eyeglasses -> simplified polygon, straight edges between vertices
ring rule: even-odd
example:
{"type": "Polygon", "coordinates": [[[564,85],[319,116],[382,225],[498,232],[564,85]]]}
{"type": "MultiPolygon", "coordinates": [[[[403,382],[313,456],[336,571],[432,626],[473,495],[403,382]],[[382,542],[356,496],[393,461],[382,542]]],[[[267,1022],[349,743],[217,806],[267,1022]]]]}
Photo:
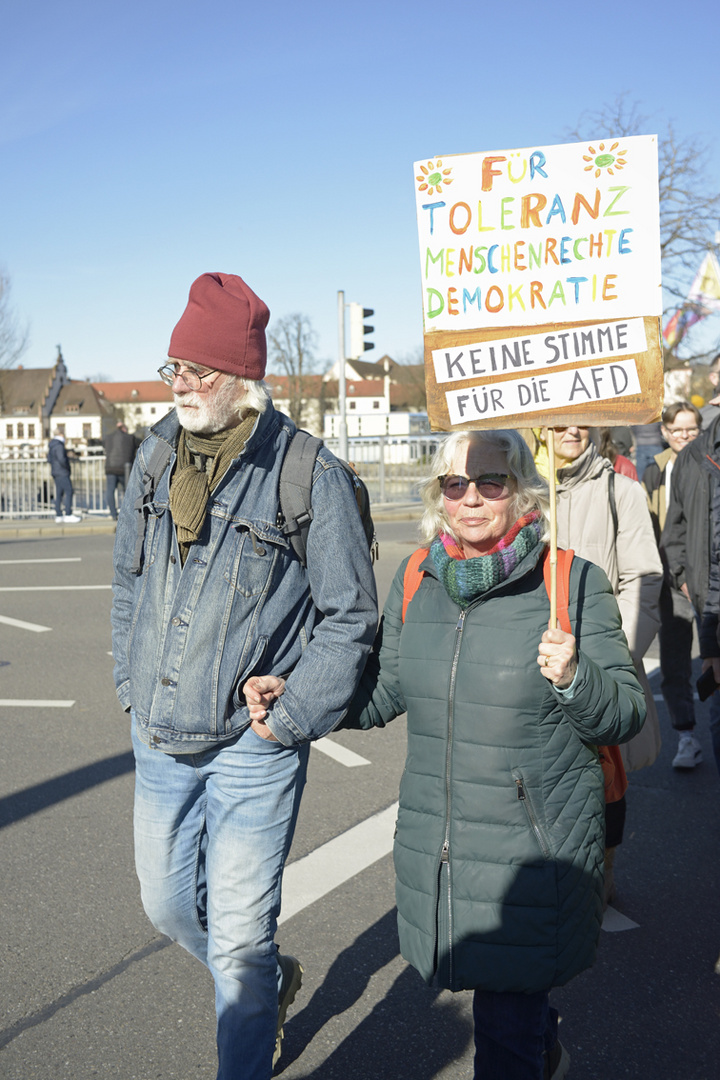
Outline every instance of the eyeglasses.
{"type": "Polygon", "coordinates": [[[456,501],[462,499],[468,490],[470,483],[474,483],[476,489],[483,499],[496,500],[509,494],[508,480],[510,474],[489,473],[472,478],[460,475],[449,475],[438,477],[443,495],[447,500],[456,501]]]}
{"type": "Polygon", "coordinates": [[[698,434],[700,429],[696,427],[686,429],[680,428],[668,428],[667,430],[669,435],[678,438],[694,438],[698,434]]]}
{"type": "Polygon", "coordinates": [[[172,386],[176,378],[180,377],[191,391],[196,391],[200,389],[202,384],[202,380],[211,375],[216,373],[214,369],[201,374],[192,369],[187,369],[180,371],[175,365],[167,364],[158,369],[158,373],[163,381],[168,385],[172,386]]]}

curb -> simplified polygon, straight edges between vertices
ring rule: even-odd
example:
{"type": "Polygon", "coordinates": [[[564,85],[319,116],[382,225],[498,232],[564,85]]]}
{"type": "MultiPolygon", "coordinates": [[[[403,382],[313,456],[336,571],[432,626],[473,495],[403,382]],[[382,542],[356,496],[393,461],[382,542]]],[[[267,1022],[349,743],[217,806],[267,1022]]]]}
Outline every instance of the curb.
{"type": "Polygon", "coordinates": [[[96,521],[86,519],[81,522],[67,525],[53,522],[40,522],[4,521],[0,522],[0,542],[4,539],[21,539],[27,537],[51,538],[82,535],[115,534],[115,523],[111,518],[106,521],[100,519],[96,521]]]}

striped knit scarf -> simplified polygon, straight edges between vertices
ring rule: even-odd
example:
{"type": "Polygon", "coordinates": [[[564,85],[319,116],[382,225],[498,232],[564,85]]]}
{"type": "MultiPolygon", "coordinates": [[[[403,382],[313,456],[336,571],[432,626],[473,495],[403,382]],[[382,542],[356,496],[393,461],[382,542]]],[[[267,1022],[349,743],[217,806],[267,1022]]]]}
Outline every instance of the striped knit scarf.
{"type": "Polygon", "coordinates": [[[466,559],[461,548],[451,536],[443,532],[431,545],[430,552],[440,580],[453,601],[463,608],[467,607],[474,599],[508,578],[522,559],[539,544],[543,529],[540,512],[534,510],[520,518],[493,548],[487,554],[466,559]]]}

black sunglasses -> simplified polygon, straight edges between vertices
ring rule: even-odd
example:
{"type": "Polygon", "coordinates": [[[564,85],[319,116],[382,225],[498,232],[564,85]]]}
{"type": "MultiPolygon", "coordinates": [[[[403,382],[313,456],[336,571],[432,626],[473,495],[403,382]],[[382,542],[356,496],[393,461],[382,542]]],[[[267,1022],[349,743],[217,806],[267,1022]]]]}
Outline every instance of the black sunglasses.
{"type": "Polygon", "coordinates": [[[444,497],[452,501],[458,500],[464,497],[469,487],[470,483],[474,483],[475,487],[482,498],[490,500],[498,499],[509,494],[508,484],[509,474],[487,473],[474,478],[470,478],[460,475],[449,475],[438,477],[444,497]]]}

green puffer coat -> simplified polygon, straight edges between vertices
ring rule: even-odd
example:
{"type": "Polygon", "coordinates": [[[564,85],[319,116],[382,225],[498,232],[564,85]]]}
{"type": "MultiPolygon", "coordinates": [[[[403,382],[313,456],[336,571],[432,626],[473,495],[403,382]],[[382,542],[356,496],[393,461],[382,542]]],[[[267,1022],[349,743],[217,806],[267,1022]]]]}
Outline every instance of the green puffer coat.
{"type": "Polygon", "coordinates": [[[372,656],[344,726],[379,727],[407,710],[409,751],[401,784],[395,847],[396,891],[401,952],[426,980],[451,989],[534,992],[561,985],[593,963],[602,916],[601,896],[604,837],[604,784],[595,744],[617,744],[632,737],[642,726],[646,706],[622,630],[617,604],[605,574],[594,565],[576,557],[571,569],[569,614],[580,652],[578,674],[570,696],[557,692],[541,673],[537,660],[538,645],[549,620],[549,602],[542,571],[543,544],[537,546],[504,582],[474,601],[463,613],[444,591],[429,555],[420,567],[426,573],[402,623],[404,561],[394,578],[372,656]]]}

